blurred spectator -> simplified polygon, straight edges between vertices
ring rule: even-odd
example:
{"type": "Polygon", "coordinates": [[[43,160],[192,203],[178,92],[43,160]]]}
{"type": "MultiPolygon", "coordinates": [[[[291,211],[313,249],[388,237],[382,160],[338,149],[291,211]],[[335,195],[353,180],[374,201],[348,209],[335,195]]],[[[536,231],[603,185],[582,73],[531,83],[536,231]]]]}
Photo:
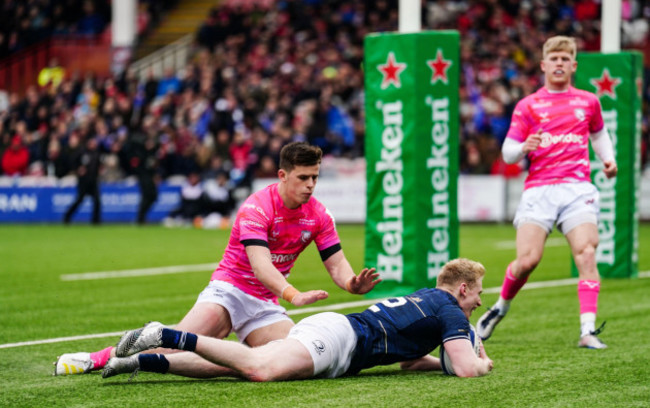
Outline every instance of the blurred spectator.
{"type": "Polygon", "coordinates": [[[230,216],[235,206],[235,201],[233,195],[233,187],[230,183],[228,173],[224,171],[219,171],[214,178],[206,179],[203,183],[202,208],[200,216],[196,217],[193,223],[195,227],[209,228],[224,228],[230,225],[230,216]]]}
{"type": "Polygon", "coordinates": [[[59,65],[59,61],[55,58],[51,58],[48,66],[44,67],[39,73],[37,83],[42,87],[49,87],[58,88],[65,76],[65,69],[59,65]]]}
{"type": "MultiPolygon", "coordinates": [[[[134,135],[143,132],[143,123],[153,121],[157,149],[156,172],[163,178],[228,171],[234,186],[248,189],[254,177],[274,176],[280,147],[291,141],[307,140],[322,147],[327,155],[341,157],[363,156],[365,131],[363,75],[363,38],[370,32],[393,31],[397,29],[397,0],[375,2],[296,1],[280,2],[230,0],[210,10],[196,36],[197,49],[184,67],[168,68],[161,78],[151,69],[141,81],[130,68],[116,78],[91,78],[72,72],[47,92],[35,86],[28,90],[24,98],[9,94],[9,107],[2,121],[6,148],[20,121],[28,128],[23,138],[31,154],[30,163],[42,162],[48,172],[60,177],[70,173],[68,162],[80,138],[97,137],[107,153],[103,181],[134,174],[127,158],[134,135]]],[[[498,150],[509,125],[514,102],[541,86],[538,70],[540,45],[550,35],[562,33],[578,37],[580,51],[597,50],[600,42],[599,14],[602,2],[591,0],[574,1],[450,0],[423,3],[424,29],[457,29],[461,32],[460,131],[461,168],[464,173],[487,174],[500,168],[498,150]]],[[[0,50],[25,47],[34,35],[22,36],[21,21],[26,20],[32,34],[41,29],[71,33],[83,17],[99,14],[108,23],[107,2],[82,0],[30,0],[28,8],[23,2],[5,2],[1,21],[0,50]]],[[[624,1],[623,46],[641,48],[650,56],[647,21],[650,14],[648,2],[624,1]]],[[[152,21],[160,20],[161,9],[177,1],[140,0],[140,8],[149,11],[152,21]]],[[[647,125],[649,93],[646,73],[642,138],[644,147],[650,138],[647,125]]],[[[647,164],[646,149],[642,159],[647,164]]]]}
{"type": "Polygon", "coordinates": [[[29,163],[29,151],[24,145],[20,136],[17,134],[12,138],[8,149],[5,150],[2,156],[2,173],[9,176],[18,176],[26,174],[29,163]]]}
{"type": "Polygon", "coordinates": [[[76,31],[80,34],[85,35],[96,35],[102,32],[107,22],[102,14],[97,9],[95,1],[91,0],[85,0],[82,5],[83,15],[77,23],[76,31]]]}
{"type": "Polygon", "coordinates": [[[195,172],[190,172],[181,188],[181,202],[178,208],[170,212],[168,216],[163,220],[163,224],[170,227],[177,226],[187,226],[192,225],[196,217],[201,215],[203,207],[203,196],[204,190],[201,181],[199,173],[195,172]]]}
{"type": "Polygon", "coordinates": [[[101,206],[99,182],[99,175],[102,157],[98,141],[93,138],[88,138],[85,143],[85,147],[79,156],[77,156],[76,169],[77,179],[77,195],[75,200],[67,210],[64,216],[64,223],[69,224],[78,208],[82,203],[86,196],[90,196],[93,202],[93,206],[91,222],[98,225],[101,221],[101,206]]]}

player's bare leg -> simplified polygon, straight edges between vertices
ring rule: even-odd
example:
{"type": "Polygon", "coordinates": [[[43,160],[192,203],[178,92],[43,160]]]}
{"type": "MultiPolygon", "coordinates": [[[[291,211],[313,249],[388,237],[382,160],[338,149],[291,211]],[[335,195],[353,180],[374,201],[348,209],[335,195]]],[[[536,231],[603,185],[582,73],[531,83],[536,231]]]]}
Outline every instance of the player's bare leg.
{"type": "Polygon", "coordinates": [[[574,228],[566,234],[579,275],[578,290],[578,295],[580,306],[580,312],[581,334],[578,346],[580,347],[596,349],[602,349],[608,347],[597,336],[603,328],[596,329],[595,324],[596,320],[598,296],[600,289],[600,278],[597,267],[595,253],[598,243],[598,230],[596,225],[592,223],[584,223],[574,228]]]}
{"type": "Polygon", "coordinates": [[[477,322],[477,333],[481,339],[486,340],[491,336],[496,326],[503,318],[509,310],[511,301],[526,282],[528,278],[540,261],[542,257],[547,234],[545,229],[536,224],[530,223],[524,223],[517,230],[516,238],[517,258],[512,262],[507,267],[499,299],[477,322]]]}

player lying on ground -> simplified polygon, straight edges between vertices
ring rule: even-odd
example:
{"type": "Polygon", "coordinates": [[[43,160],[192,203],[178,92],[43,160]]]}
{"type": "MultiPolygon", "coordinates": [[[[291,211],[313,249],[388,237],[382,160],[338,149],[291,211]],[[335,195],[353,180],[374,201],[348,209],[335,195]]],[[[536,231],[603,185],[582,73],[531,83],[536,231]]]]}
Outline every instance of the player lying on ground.
{"type": "Polygon", "coordinates": [[[372,306],[362,312],[345,315],[331,312],[317,314],[302,320],[291,329],[287,338],[254,348],[233,342],[166,328],[158,322],[151,322],[140,331],[136,330],[127,332],[116,345],[116,357],[110,359],[103,372],[104,378],[137,370],[194,377],[210,377],[212,373],[211,365],[217,365],[230,368],[232,372],[220,374],[244,378],[253,381],[271,381],[304,379],[314,377],[331,378],[358,373],[362,369],[401,362],[401,368],[409,370],[441,370],[440,360],[428,354],[442,344],[449,355],[454,372],[461,377],[485,376],[494,366],[481,345],[478,357],[469,338],[470,327],[469,318],[473,310],[481,305],[482,282],[485,270],[481,264],[467,259],[457,259],[446,263],[438,277],[436,289],[422,289],[407,296],[388,299],[372,306]],[[160,347],[190,351],[173,354],[134,354],[142,351],[160,347]]]}
{"type": "MultiPolygon", "coordinates": [[[[274,340],[285,338],[294,324],[278,301],[278,296],[295,306],[303,306],[327,298],[329,294],[323,290],[299,291],[286,281],[297,258],[312,241],[317,247],[324,266],[337,286],[353,294],[365,294],[381,281],[374,269],[364,268],[357,276],[343,252],[333,217],[326,207],[312,196],[318,179],[322,154],[321,148],[301,142],[293,142],[284,146],[280,153],[279,182],[249,196],[239,209],[223,257],[212,275],[210,283],[199,295],[195,304],[178,325],[177,329],[222,339],[234,331],[240,341],[254,348],[274,340]]],[[[55,361],[54,375],[80,374],[103,368],[109,358],[115,355],[113,346],[93,353],[81,352],[64,354],[55,361]]]]}

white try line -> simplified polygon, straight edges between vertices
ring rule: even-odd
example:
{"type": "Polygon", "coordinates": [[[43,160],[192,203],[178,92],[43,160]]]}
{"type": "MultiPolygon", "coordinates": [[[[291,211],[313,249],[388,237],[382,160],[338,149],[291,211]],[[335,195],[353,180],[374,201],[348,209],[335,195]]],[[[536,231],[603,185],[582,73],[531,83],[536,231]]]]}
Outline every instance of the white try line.
{"type": "MultiPolygon", "coordinates": [[[[47,339],[13,343],[0,344],[0,349],[64,342],[98,338],[117,337],[123,335],[125,331],[94,334],[47,339]]],[[[313,307],[288,310],[288,315],[296,315],[346,309],[371,305],[381,301],[383,299],[369,299],[358,301],[341,303],[318,307],[313,307]]],[[[527,283],[521,290],[526,290],[555,287],[568,286],[577,284],[578,279],[576,278],[527,283]]],[[[495,294],[500,292],[500,287],[485,288],[482,294],[495,294]]],[[[643,271],[638,274],[638,278],[650,278],[650,271],[643,271]]]]}
{"type": "Polygon", "coordinates": [[[59,276],[62,281],[93,280],[104,279],[159,275],[185,273],[188,272],[204,272],[214,270],[218,263],[207,263],[205,264],[181,265],[173,266],[123,270],[110,271],[90,272],[74,274],[65,274],[59,276]]]}
{"type": "MultiPolygon", "coordinates": [[[[150,276],[185,273],[190,272],[204,272],[216,269],[217,263],[207,263],[205,264],[179,265],[173,266],[109,271],[100,271],[60,275],[60,280],[65,281],[98,280],[103,279],[124,278],[146,276],[150,276]]],[[[503,250],[516,249],[516,244],[514,240],[509,240],[505,241],[499,241],[494,244],[496,249],[503,250]]],[[[546,243],[546,247],[556,247],[566,245],[564,238],[549,238],[546,243]]]]}

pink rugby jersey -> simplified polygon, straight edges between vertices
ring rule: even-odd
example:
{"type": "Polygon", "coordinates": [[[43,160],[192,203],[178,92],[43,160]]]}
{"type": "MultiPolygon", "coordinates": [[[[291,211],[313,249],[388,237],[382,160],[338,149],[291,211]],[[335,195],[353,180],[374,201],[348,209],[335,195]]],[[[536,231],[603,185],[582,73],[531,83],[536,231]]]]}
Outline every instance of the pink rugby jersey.
{"type": "Polygon", "coordinates": [[[528,154],[530,165],[524,188],[569,182],[590,181],[589,151],[588,146],[590,133],[600,132],[604,125],[599,101],[594,94],[571,87],[566,92],[552,93],[544,87],[520,101],[515,108],[507,137],[521,143],[530,135],[542,129],[542,140],[537,150],[528,154]]]}
{"type": "Polygon", "coordinates": [[[228,282],[245,292],[260,299],[278,303],[277,297],[262,284],[254,275],[246,253],[244,242],[249,241],[267,243],[271,253],[272,264],[287,278],[299,254],[314,240],[322,258],[330,255],[340,249],[340,242],[333,219],[326,207],[313,197],[306,203],[295,209],[285,207],[278,191],[277,182],[251,195],[238,210],[235,222],[223,257],[213,274],[211,279],[228,282]]]}

